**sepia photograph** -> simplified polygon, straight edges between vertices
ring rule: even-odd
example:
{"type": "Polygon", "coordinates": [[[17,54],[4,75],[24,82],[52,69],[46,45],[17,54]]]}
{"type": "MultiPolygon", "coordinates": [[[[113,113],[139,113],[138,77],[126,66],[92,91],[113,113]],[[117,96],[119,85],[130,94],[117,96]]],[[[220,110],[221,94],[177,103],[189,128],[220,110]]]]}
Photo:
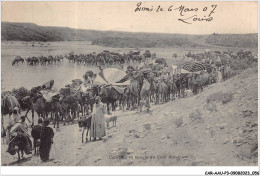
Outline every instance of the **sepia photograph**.
{"type": "Polygon", "coordinates": [[[258,166],[258,1],[201,1],[197,2],[177,1],[131,1],[127,2],[113,1],[64,1],[1,1],[1,166],[175,166],[258,166]]]}

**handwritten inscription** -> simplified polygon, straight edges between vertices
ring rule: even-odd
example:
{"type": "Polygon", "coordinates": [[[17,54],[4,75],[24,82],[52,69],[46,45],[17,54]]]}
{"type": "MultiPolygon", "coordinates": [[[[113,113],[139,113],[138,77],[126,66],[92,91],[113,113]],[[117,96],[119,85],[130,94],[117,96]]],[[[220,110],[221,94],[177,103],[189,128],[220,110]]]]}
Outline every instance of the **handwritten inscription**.
{"type": "Polygon", "coordinates": [[[138,2],[136,6],[135,11],[136,13],[141,12],[150,12],[148,13],[154,12],[158,13],[163,12],[177,12],[178,20],[179,21],[187,24],[191,24],[195,22],[209,22],[213,21],[214,18],[213,15],[216,11],[217,5],[214,5],[206,6],[202,8],[194,8],[188,7],[183,5],[177,6],[172,5],[168,7],[164,7],[160,5],[147,7],[143,5],[142,6],[142,2],[138,2]],[[198,12],[200,12],[200,16],[198,13],[198,12]],[[201,15],[202,12],[203,15],[201,15]]]}

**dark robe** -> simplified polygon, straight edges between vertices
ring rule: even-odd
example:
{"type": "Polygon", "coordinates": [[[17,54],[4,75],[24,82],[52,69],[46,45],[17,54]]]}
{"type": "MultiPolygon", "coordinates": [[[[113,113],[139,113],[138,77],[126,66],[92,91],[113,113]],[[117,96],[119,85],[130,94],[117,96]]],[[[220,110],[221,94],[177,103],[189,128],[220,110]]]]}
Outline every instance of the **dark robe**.
{"type": "Polygon", "coordinates": [[[51,147],[52,141],[53,136],[54,138],[54,133],[52,128],[48,127],[43,127],[40,140],[41,141],[40,144],[39,153],[40,151],[40,157],[42,161],[45,161],[49,159],[49,155],[51,147]]]}
{"type": "Polygon", "coordinates": [[[33,140],[34,148],[39,147],[39,145],[40,143],[36,141],[41,138],[41,134],[43,127],[42,125],[37,125],[33,127],[31,133],[32,138],[33,136],[33,140]]]}

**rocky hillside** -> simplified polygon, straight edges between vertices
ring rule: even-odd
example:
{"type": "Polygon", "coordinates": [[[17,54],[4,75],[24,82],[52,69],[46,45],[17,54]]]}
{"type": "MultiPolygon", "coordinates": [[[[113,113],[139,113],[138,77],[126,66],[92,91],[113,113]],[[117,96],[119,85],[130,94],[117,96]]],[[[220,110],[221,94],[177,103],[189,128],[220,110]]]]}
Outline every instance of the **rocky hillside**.
{"type": "Polygon", "coordinates": [[[18,23],[2,22],[2,31],[1,40],[4,41],[92,41],[93,44],[98,45],[113,47],[139,47],[143,48],[162,47],[187,47],[208,46],[206,45],[215,46],[233,47],[252,48],[257,48],[257,34],[238,34],[234,35],[228,34],[224,35],[220,34],[214,35],[195,35],[173,34],[147,33],[134,33],[128,32],[108,31],[85,30],[60,27],[53,27],[39,26],[35,24],[29,23],[18,23]]]}
{"type": "Polygon", "coordinates": [[[76,40],[90,41],[97,37],[99,35],[98,31],[94,31],[88,30],[90,31],[78,30],[69,28],[61,27],[53,27],[39,26],[35,24],[29,23],[14,23],[2,22],[2,34],[1,39],[4,41],[78,41],[76,40]]]}
{"type": "Polygon", "coordinates": [[[257,41],[258,35],[259,34],[247,34],[243,35],[235,34],[214,34],[216,35],[211,35],[207,37],[205,42],[209,44],[214,45],[228,47],[238,47],[257,48],[258,44],[258,39],[257,41]]]}

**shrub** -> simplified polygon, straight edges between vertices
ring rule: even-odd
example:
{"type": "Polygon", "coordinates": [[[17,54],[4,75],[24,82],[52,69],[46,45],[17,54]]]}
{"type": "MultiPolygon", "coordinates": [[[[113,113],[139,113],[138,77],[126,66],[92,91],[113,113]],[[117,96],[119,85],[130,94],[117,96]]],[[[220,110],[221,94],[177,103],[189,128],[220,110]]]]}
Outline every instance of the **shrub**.
{"type": "Polygon", "coordinates": [[[215,93],[214,93],[207,97],[207,103],[214,102],[218,101],[221,96],[222,96],[222,92],[217,92],[215,93]]]}
{"type": "Polygon", "coordinates": [[[149,124],[144,124],[143,126],[145,130],[151,130],[151,125],[149,124]]]}
{"type": "Polygon", "coordinates": [[[213,94],[207,97],[207,103],[217,102],[218,102],[218,101],[223,103],[221,104],[225,104],[229,102],[233,99],[233,93],[229,92],[224,92],[224,94],[221,90],[220,92],[213,93],[213,94]]]}
{"type": "Polygon", "coordinates": [[[229,92],[225,93],[224,92],[221,100],[223,104],[225,104],[229,102],[233,99],[233,94],[229,92]]]}
{"type": "Polygon", "coordinates": [[[200,120],[202,115],[200,111],[201,110],[196,109],[195,111],[192,111],[189,115],[190,118],[194,120],[192,121],[196,120],[200,120]]]}
{"type": "Polygon", "coordinates": [[[181,126],[183,123],[183,117],[182,116],[174,120],[174,124],[175,124],[177,128],[181,126]]]}
{"type": "Polygon", "coordinates": [[[128,149],[127,148],[123,148],[121,149],[120,149],[118,153],[118,157],[121,159],[125,158],[127,155],[128,153],[129,155],[128,149]]]}
{"type": "Polygon", "coordinates": [[[205,106],[206,109],[211,112],[216,111],[217,111],[216,104],[214,103],[207,103],[205,106]]]}

